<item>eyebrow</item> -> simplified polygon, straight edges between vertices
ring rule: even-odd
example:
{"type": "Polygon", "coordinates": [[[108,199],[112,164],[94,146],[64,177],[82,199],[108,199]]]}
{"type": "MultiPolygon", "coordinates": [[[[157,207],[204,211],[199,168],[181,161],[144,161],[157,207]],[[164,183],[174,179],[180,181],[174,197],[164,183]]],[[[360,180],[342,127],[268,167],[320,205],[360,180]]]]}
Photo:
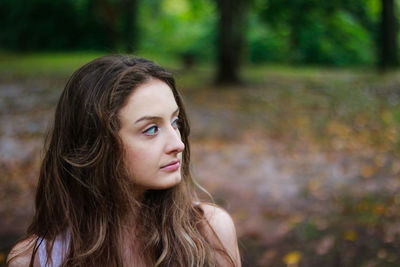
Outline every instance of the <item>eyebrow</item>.
{"type": "MultiPolygon", "coordinates": [[[[147,120],[160,120],[161,118],[162,117],[154,116],[144,116],[142,117],[137,120],[136,120],[134,124],[135,124],[142,121],[147,120]]],[[[176,114],[179,113],[179,107],[171,114],[174,115],[176,114]]]]}

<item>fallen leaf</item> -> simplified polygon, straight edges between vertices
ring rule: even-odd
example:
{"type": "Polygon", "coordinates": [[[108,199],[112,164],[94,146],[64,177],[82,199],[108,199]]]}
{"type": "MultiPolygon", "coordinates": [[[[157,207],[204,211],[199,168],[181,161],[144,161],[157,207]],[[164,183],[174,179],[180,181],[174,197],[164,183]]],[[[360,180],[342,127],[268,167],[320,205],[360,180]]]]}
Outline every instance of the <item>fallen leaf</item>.
{"type": "Polygon", "coordinates": [[[357,240],[357,233],[353,230],[348,230],[346,231],[345,231],[344,235],[344,239],[349,241],[353,242],[357,240]]]}
{"type": "Polygon", "coordinates": [[[302,256],[301,252],[297,251],[291,251],[285,255],[283,259],[284,263],[288,266],[297,266],[300,261],[302,257],[302,256]]]}
{"type": "Polygon", "coordinates": [[[386,211],[386,210],[385,206],[381,203],[377,203],[374,208],[373,211],[374,214],[379,215],[383,215],[386,211]]]}
{"type": "Polygon", "coordinates": [[[386,250],[384,249],[380,249],[377,254],[377,257],[380,259],[385,259],[388,255],[386,250]]]}
{"type": "Polygon", "coordinates": [[[375,168],[373,166],[369,165],[366,165],[361,168],[361,176],[364,178],[370,178],[375,172],[375,168]]]}

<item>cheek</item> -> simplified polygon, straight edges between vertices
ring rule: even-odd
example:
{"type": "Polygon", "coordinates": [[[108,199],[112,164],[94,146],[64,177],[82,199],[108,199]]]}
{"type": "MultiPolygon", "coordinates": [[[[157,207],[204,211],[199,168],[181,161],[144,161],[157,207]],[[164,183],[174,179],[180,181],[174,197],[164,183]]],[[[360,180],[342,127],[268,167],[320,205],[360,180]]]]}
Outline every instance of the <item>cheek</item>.
{"type": "Polygon", "coordinates": [[[150,168],[154,168],[159,166],[159,160],[156,153],[151,149],[152,148],[148,146],[146,147],[127,147],[125,151],[125,163],[128,169],[134,173],[140,173],[146,171],[146,172],[150,171],[150,168]]]}

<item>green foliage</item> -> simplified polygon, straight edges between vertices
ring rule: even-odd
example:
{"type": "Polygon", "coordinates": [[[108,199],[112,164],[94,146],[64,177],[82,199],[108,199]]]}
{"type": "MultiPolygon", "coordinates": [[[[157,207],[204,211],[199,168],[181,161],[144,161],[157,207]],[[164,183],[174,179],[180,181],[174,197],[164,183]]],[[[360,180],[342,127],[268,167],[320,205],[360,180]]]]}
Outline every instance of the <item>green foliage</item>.
{"type": "Polygon", "coordinates": [[[252,14],[249,19],[248,43],[249,49],[249,56],[250,62],[254,63],[273,62],[283,62],[287,61],[287,56],[289,52],[289,48],[286,39],[288,33],[287,28],[283,26],[278,29],[273,30],[269,25],[262,24],[258,16],[252,14]]]}
{"type": "Polygon", "coordinates": [[[329,33],[335,33],[331,35],[331,41],[326,37],[325,42],[333,44],[328,51],[323,51],[331,57],[329,61],[336,65],[348,65],[356,63],[366,64],[372,62],[374,57],[373,52],[373,43],[368,33],[355,19],[354,17],[347,13],[339,10],[333,17],[329,25],[329,33]]]}
{"type": "Polygon", "coordinates": [[[19,0],[14,1],[0,0],[0,23],[2,26],[2,30],[0,34],[0,41],[3,47],[8,48],[13,48],[21,50],[35,49],[33,50],[58,49],[75,45],[72,36],[75,36],[77,31],[79,30],[79,26],[76,22],[72,4],[69,0],[52,1],[46,0],[24,1],[19,0]]]}
{"type": "Polygon", "coordinates": [[[81,0],[77,1],[63,0],[51,1],[53,0],[36,0],[28,1],[18,0],[12,1],[4,0],[0,0],[0,23],[2,27],[0,34],[0,42],[3,49],[22,51],[76,50],[89,49],[109,50],[117,46],[120,38],[119,33],[120,29],[119,18],[121,15],[119,10],[118,1],[105,1],[81,0]]]}
{"type": "Polygon", "coordinates": [[[143,2],[140,11],[140,26],[142,30],[143,40],[141,44],[141,52],[147,52],[152,51],[161,54],[168,53],[180,56],[185,53],[190,53],[194,55],[197,60],[211,59],[211,57],[214,52],[214,46],[212,41],[215,37],[214,27],[216,20],[215,8],[209,0],[194,1],[176,0],[164,0],[159,2],[155,10],[155,4],[151,1],[147,3],[143,2]]]}
{"type": "MultiPolygon", "coordinates": [[[[271,25],[273,31],[279,32],[286,28],[287,34],[284,40],[289,46],[287,59],[295,63],[307,63],[331,65],[350,65],[371,64],[374,60],[374,55],[373,38],[368,30],[363,24],[367,19],[354,11],[362,4],[362,0],[346,2],[336,1],[332,2],[301,0],[292,1],[284,0],[270,0],[266,6],[260,8],[260,14],[262,19],[266,25],[271,25]]],[[[375,6],[367,6],[374,10],[375,6]]]]}
{"type": "MultiPolygon", "coordinates": [[[[122,51],[134,46],[136,54],[148,54],[163,58],[167,54],[175,60],[181,61],[184,56],[192,57],[197,62],[210,62],[215,58],[216,34],[216,25],[219,18],[215,0],[160,0],[132,1],[134,9],[129,12],[124,9],[124,0],[32,0],[28,1],[18,0],[0,0],[0,48],[4,50],[19,51],[44,51],[77,50],[122,51]]],[[[372,65],[376,60],[376,42],[379,36],[380,0],[335,0],[331,1],[313,0],[252,0],[249,4],[247,19],[248,24],[243,27],[247,46],[243,59],[252,63],[271,62],[341,66],[358,65],[372,65]]]]}

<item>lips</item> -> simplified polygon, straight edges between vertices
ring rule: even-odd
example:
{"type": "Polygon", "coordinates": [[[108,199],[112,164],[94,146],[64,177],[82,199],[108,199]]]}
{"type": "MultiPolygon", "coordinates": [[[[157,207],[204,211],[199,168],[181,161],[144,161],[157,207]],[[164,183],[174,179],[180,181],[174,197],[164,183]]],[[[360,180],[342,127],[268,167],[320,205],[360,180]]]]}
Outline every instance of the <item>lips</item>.
{"type": "Polygon", "coordinates": [[[175,171],[179,169],[180,165],[180,161],[179,160],[175,160],[173,161],[172,161],[165,165],[160,168],[161,170],[169,172],[175,171]]]}

